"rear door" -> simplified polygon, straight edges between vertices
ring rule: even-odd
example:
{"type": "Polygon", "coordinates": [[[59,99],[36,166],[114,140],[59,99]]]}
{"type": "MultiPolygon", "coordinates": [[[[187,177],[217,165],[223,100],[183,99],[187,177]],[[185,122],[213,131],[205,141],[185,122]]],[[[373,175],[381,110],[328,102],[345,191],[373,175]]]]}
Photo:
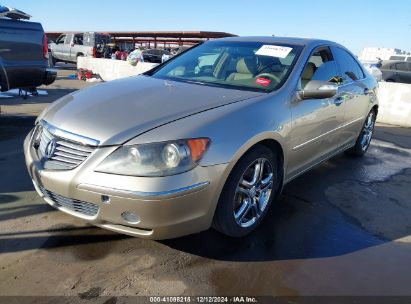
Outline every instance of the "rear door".
{"type": "Polygon", "coordinates": [[[70,45],[70,59],[68,59],[72,62],[77,62],[77,55],[85,55],[83,49],[83,34],[75,34],[73,37],[73,39],[70,45]]]}
{"type": "Polygon", "coordinates": [[[351,54],[344,49],[337,47],[332,47],[332,51],[335,59],[340,69],[340,73],[342,78],[342,82],[339,87],[337,101],[344,110],[344,121],[341,127],[341,145],[349,144],[350,142],[355,141],[358,136],[364,122],[369,106],[369,89],[364,81],[365,75],[361,67],[351,54]]]}

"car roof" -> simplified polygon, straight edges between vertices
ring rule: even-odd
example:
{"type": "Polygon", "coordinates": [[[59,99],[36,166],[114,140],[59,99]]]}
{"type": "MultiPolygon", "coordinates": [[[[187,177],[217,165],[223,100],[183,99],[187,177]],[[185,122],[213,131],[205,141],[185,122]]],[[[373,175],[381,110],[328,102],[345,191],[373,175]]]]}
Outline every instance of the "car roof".
{"type": "Polygon", "coordinates": [[[266,36],[249,36],[247,37],[229,37],[217,39],[215,40],[222,41],[227,41],[250,42],[272,43],[285,44],[305,46],[312,46],[328,44],[329,45],[342,46],[337,43],[331,41],[313,38],[308,38],[288,37],[266,36]]]}

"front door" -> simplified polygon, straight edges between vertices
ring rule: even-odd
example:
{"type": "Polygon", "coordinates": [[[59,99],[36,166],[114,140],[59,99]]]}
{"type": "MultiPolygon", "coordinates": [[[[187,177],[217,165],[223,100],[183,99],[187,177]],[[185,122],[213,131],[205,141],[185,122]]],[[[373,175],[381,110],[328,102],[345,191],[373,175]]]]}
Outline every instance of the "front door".
{"type": "Polygon", "coordinates": [[[66,39],[66,35],[61,35],[56,41],[53,51],[53,56],[57,59],[61,60],[65,60],[64,57],[63,53],[64,45],[66,39]]]}
{"type": "MultiPolygon", "coordinates": [[[[332,98],[322,99],[309,99],[292,102],[292,132],[290,142],[290,154],[288,164],[288,178],[292,178],[302,172],[308,169],[338,149],[340,140],[340,126],[344,118],[344,112],[343,108],[339,102],[339,97],[336,96],[332,98]]],[[[301,77],[301,90],[311,80],[320,80],[334,82],[338,81],[339,77],[339,72],[338,67],[333,57],[329,47],[321,47],[313,52],[305,67],[301,77]]]]}

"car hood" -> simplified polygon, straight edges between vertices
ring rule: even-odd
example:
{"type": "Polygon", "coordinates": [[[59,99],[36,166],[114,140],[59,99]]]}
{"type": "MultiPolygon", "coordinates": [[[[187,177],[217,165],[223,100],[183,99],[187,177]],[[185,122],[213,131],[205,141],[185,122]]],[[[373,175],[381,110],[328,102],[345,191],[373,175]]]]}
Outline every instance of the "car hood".
{"type": "Polygon", "coordinates": [[[158,79],[152,77],[138,76],[109,82],[75,92],[64,97],[51,105],[39,118],[63,130],[97,140],[103,145],[114,145],[121,144],[149,130],[172,121],[176,120],[213,108],[265,94],[260,92],[229,89],[196,84],[158,79]]]}

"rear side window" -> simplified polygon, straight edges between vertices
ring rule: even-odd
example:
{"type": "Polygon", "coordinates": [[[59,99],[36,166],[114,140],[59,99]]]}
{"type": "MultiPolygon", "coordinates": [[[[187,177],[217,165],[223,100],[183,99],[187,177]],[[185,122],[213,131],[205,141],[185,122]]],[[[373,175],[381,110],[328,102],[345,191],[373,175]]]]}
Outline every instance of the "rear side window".
{"type": "Polygon", "coordinates": [[[361,68],[355,59],[346,51],[338,47],[334,47],[333,50],[334,56],[341,70],[342,78],[344,83],[349,83],[364,78],[364,74],[361,68]]]}
{"type": "Polygon", "coordinates": [[[83,45],[83,35],[76,34],[74,37],[73,43],[77,45],[83,45]]]}

